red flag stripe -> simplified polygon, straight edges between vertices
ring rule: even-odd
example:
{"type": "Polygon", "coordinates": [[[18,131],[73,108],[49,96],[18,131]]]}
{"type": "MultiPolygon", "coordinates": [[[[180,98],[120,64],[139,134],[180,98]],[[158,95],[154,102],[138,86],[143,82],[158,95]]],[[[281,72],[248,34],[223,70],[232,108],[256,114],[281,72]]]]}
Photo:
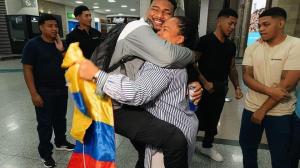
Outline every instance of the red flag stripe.
{"type": "Polygon", "coordinates": [[[84,155],[81,153],[73,153],[69,162],[68,167],[69,168],[116,168],[116,164],[113,162],[106,162],[94,160],[93,158],[88,155],[84,155]],[[85,160],[85,164],[84,162],[85,160]]]}

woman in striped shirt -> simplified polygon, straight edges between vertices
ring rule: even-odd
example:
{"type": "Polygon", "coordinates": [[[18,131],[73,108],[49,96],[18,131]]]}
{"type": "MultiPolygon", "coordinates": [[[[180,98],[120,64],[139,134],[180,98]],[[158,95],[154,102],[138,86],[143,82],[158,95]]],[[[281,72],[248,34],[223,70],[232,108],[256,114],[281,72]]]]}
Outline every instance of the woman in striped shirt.
{"type": "MultiPolygon", "coordinates": [[[[180,129],[185,136],[188,143],[188,159],[190,163],[195,147],[196,138],[198,127],[198,120],[194,112],[190,111],[188,106],[187,83],[188,78],[186,69],[170,69],[162,68],[149,62],[145,62],[139,71],[135,80],[133,81],[126,76],[121,74],[108,74],[100,70],[97,80],[106,80],[102,90],[113,99],[121,103],[136,106],[143,106],[149,113],[158,118],[174,125],[180,129]]],[[[187,21],[184,17],[178,16],[170,19],[165,22],[161,30],[157,34],[163,39],[173,43],[191,48],[194,44],[198,36],[197,29],[193,27],[191,23],[187,21]]],[[[148,168],[152,167],[151,162],[152,154],[154,153],[152,147],[147,147],[145,158],[145,167],[148,168]]],[[[82,64],[87,64],[83,67],[92,67],[97,68],[88,60],[81,63],[82,64]]],[[[82,69],[81,71],[87,71],[82,69]]]]}
{"type": "MultiPolygon", "coordinates": [[[[194,152],[196,140],[198,121],[195,117],[195,113],[189,110],[187,102],[188,102],[187,91],[187,71],[184,69],[172,69],[158,68],[161,73],[165,73],[170,79],[168,85],[154,101],[145,104],[145,108],[152,114],[156,117],[172,124],[179,128],[182,131],[186,138],[188,143],[188,152],[189,166],[194,152]]],[[[185,17],[177,16],[166,21],[163,25],[161,30],[157,33],[161,38],[166,40],[174,44],[183,45],[191,49],[192,49],[198,36],[197,35],[197,31],[188,21],[185,17]]],[[[152,167],[158,168],[159,164],[152,165],[152,156],[157,152],[152,148],[147,146],[146,150],[145,167],[148,168],[152,167]]],[[[158,67],[154,65],[156,69],[158,67]]]]}

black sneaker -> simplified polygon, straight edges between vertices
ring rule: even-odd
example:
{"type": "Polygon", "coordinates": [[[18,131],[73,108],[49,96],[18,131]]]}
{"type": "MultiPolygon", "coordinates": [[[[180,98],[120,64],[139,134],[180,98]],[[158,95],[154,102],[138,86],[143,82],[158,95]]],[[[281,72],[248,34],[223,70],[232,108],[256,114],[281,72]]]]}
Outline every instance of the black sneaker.
{"type": "Polygon", "coordinates": [[[50,155],[50,157],[46,159],[42,159],[44,166],[44,167],[49,168],[54,168],[56,165],[54,160],[50,155]]]}
{"type": "Polygon", "coordinates": [[[56,145],[56,150],[62,150],[69,151],[73,151],[75,147],[75,145],[70,143],[67,141],[66,142],[60,145],[56,145]]]}

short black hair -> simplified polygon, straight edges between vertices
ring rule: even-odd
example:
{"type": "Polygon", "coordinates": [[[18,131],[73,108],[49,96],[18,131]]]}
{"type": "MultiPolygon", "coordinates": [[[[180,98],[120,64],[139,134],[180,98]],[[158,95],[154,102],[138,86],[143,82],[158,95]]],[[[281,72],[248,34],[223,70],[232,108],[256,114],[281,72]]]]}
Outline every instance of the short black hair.
{"type": "Polygon", "coordinates": [[[41,14],[43,15],[39,16],[38,23],[39,26],[44,24],[45,22],[46,21],[51,20],[55,20],[58,24],[58,21],[56,17],[51,14],[41,14]]]}
{"type": "Polygon", "coordinates": [[[79,6],[77,6],[74,10],[74,16],[76,17],[81,14],[82,14],[83,11],[89,11],[89,8],[87,6],[81,5],[79,6]]]}
{"type": "Polygon", "coordinates": [[[218,18],[221,17],[228,17],[232,16],[233,17],[238,18],[238,15],[236,11],[230,8],[225,8],[221,10],[217,16],[218,18]]]}
{"type": "MultiPolygon", "coordinates": [[[[177,3],[176,0],[166,0],[168,1],[173,5],[174,9],[174,11],[175,11],[177,7],[177,3]]],[[[152,4],[153,0],[151,0],[150,2],[150,6],[152,4]]]]}
{"type": "Polygon", "coordinates": [[[281,17],[285,19],[286,21],[287,15],[286,11],[282,8],[278,7],[273,7],[264,11],[260,14],[259,18],[267,16],[276,17],[281,17]]]}
{"type": "Polygon", "coordinates": [[[194,25],[192,21],[191,23],[191,20],[183,16],[174,16],[174,18],[178,19],[179,24],[178,25],[178,26],[180,30],[180,34],[184,36],[184,46],[190,49],[194,50],[196,46],[197,43],[196,43],[199,37],[198,32],[198,30],[195,24],[194,25]]]}

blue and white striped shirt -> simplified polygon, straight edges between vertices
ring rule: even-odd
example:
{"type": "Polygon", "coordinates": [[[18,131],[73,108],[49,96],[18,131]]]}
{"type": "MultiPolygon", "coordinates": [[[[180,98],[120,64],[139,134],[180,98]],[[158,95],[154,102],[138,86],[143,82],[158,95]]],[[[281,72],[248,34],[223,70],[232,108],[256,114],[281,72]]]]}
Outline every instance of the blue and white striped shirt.
{"type": "Polygon", "coordinates": [[[98,75],[102,77],[98,79],[98,87],[103,79],[107,78],[102,90],[113,99],[121,103],[136,106],[142,105],[146,110],[156,117],[174,125],[182,131],[186,137],[189,147],[189,159],[190,159],[194,150],[198,126],[198,120],[194,112],[190,111],[188,107],[187,86],[187,73],[185,69],[168,69],[162,68],[149,62],[145,62],[138,73],[135,81],[131,80],[127,76],[120,74],[114,74],[110,75],[102,72],[98,75]]]}

